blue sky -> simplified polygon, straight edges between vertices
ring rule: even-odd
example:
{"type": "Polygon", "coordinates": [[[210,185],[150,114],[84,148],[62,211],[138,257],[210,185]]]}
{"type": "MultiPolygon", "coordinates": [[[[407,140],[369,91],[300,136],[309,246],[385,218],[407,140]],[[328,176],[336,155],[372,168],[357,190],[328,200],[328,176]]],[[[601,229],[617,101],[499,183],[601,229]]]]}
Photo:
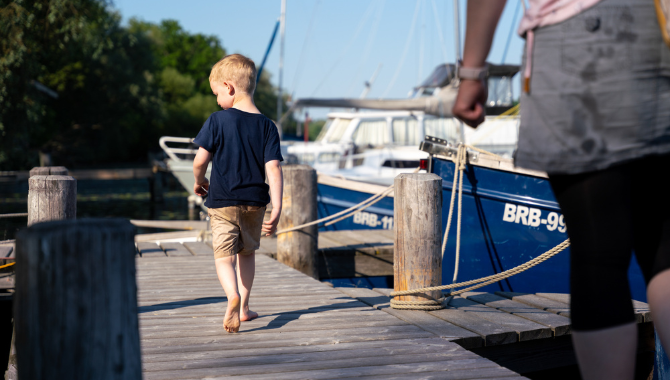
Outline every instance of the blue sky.
{"type": "MultiPolygon", "coordinates": [[[[381,68],[368,97],[403,98],[440,63],[455,61],[453,0],[287,0],[284,73],[282,87],[295,98],[306,97],[359,97],[366,82],[381,64],[381,68]]],[[[260,65],[275,24],[280,14],[280,0],[243,0],[234,1],[194,0],[189,2],[172,0],[114,0],[114,6],[126,22],[133,17],[152,22],[168,19],[178,20],[184,29],[190,32],[218,36],[228,53],[242,53],[260,65]]],[[[501,63],[505,46],[510,34],[510,28],[516,11],[516,25],[521,16],[517,1],[508,1],[496,34],[489,61],[493,63],[501,63]]],[[[514,25],[505,63],[520,64],[523,42],[516,34],[514,25]]],[[[277,39],[264,69],[272,73],[272,81],[276,86],[279,62],[279,39],[277,39]]],[[[461,29],[464,29],[466,1],[460,0],[461,29]]],[[[327,111],[314,109],[309,114],[323,117],[327,111]]],[[[514,93],[518,98],[518,84],[514,93]]]]}

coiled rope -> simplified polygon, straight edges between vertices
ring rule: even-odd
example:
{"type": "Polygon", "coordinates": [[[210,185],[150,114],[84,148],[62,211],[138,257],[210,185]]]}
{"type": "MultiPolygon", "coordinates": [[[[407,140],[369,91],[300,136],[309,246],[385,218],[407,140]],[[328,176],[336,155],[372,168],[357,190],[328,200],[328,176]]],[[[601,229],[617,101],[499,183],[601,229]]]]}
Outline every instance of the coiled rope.
{"type": "Polygon", "coordinates": [[[418,301],[407,301],[392,299],[390,305],[395,309],[418,310],[438,310],[444,308],[444,301],[452,297],[493,283],[507,278],[524,271],[552,257],[567,248],[570,244],[568,239],[541,255],[527,262],[509,270],[491,276],[459,283],[455,283],[458,275],[460,256],[460,245],[462,210],[462,197],[463,177],[467,161],[467,148],[499,159],[502,158],[493,153],[465,144],[459,144],[454,162],[454,178],[452,186],[452,192],[447,223],[442,246],[442,258],[444,258],[453,213],[455,197],[458,191],[458,204],[455,265],[453,280],[451,285],[434,286],[402,291],[395,291],[390,294],[391,297],[410,295],[421,296],[429,299],[418,301]],[[433,291],[457,288],[470,285],[474,285],[464,289],[452,292],[438,299],[432,298],[423,293],[433,291]]]}

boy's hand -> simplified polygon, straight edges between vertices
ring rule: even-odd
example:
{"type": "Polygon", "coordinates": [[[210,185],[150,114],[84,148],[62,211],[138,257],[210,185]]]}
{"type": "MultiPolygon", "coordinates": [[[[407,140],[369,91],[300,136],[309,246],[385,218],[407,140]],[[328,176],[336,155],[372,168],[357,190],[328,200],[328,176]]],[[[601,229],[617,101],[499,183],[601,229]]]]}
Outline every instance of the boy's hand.
{"type": "Polygon", "coordinates": [[[262,228],[262,232],[265,233],[265,236],[270,236],[275,233],[277,229],[277,226],[280,216],[281,211],[275,212],[276,209],[272,209],[271,216],[269,220],[263,222],[262,228]]]}
{"type": "Polygon", "coordinates": [[[205,178],[203,182],[198,183],[197,181],[194,186],[194,190],[195,194],[203,197],[207,195],[209,191],[209,181],[205,178]]]}

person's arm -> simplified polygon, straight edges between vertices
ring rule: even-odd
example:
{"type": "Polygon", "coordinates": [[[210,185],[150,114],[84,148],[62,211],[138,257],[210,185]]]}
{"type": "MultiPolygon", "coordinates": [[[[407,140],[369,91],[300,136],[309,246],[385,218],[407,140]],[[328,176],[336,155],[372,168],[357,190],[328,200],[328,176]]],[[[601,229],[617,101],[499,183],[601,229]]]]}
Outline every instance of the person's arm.
{"type": "Polygon", "coordinates": [[[283,175],[279,160],[271,160],[266,163],[265,166],[270,188],[272,207],[271,216],[269,220],[263,222],[262,232],[269,236],[275,233],[282,209],[283,183],[283,175]]]}
{"type": "Polygon", "coordinates": [[[194,159],[193,164],[193,168],[195,179],[194,191],[196,195],[203,196],[207,195],[209,188],[209,181],[205,176],[207,168],[212,156],[210,152],[205,149],[200,147],[194,159]]]}
{"type": "MultiPolygon", "coordinates": [[[[479,68],[484,66],[491,46],[499,18],[505,6],[506,0],[469,0],[467,7],[466,37],[462,63],[462,67],[479,68]]],[[[458,94],[452,111],[454,115],[470,126],[475,127],[483,122],[485,118],[485,110],[484,106],[487,99],[487,87],[485,82],[480,80],[462,79],[459,88],[458,94]]]]}

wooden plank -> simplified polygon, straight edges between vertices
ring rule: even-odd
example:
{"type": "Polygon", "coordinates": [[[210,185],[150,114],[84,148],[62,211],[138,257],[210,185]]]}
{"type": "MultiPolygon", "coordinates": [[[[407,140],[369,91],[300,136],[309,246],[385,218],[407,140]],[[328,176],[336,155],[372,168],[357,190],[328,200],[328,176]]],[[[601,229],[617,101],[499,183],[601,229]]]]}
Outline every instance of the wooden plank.
{"type": "Polygon", "coordinates": [[[390,307],[390,298],[370,289],[362,288],[336,288],[336,289],[361,301],[373,307],[414,325],[437,336],[456,342],[467,348],[474,347],[480,347],[483,343],[481,337],[473,332],[466,330],[422,311],[397,310],[390,307]]]}
{"type": "MultiPolygon", "coordinates": [[[[270,253],[276,255],[277,251],[277,242],[276,238],[261,238],[260,243],[261,249],[262,247],[265,251],[270,253]]],[[[211,242],[207,243],[211,246],[211,242]]]]}
{"type": "Polygon", "coordinates": [[[163,240],[178,239],[188,239],[197,238],[200,232],[198,231],[177,231],[175,232],[154,233],[148,234],[139,234],[135,236],[135,242],[154,242],[163,240]]]}
{"type": "MultiPolygon", "coordinates": [[[[439,374],[438,379],[490,379],[499,376],[505,376],[509,371],[485,359],[474,359],[461,361],[437,362],[426,362],[418,364],[394,364],[382,366],[367,366],[344,368],[315,370],[254,375],[254,379],[263,380],[327,379],[348,378],[367,378],[371,376],[378,376],[382,379],[398,376],[405,379],[423,379],[426,373],[439,374]]],[[[505,377],[505,379],[517,379],[520,377],[505,377]]]]}
{"type": "Polygon", "coordinates": [[[480,335],[484,342],[484,346],[489,346],[503,344],[518,342],[518,334],[515,332],[489,320],[481,317],[473,313],[458,309],[458,306],[449,306],[446,308],[428,313],[442,319],[455,325],[480,335]]]}
{"type": "Polygon", "coordinates": [[[184,242],[183,245],[195,256],[213,256],[213,249],[209,246],[202,242],[184,242]]]}
{"type": "Polygon", "coordinates": [[[292,344],[284,346],[260,349],[250,348],[229,349],[210,351],[192,351],[178,352],[156,353],[152,354],[146,353],[143,356],[143,362],[148,363],[168,361],[174,360],[176,356],[181,360],[193,360],[231,358],[285,354],[294,354],[338,351],[354,349],[371,349],[385,347],[411,347],[431,345],[441,347],[452,348],[453,344],[444,340],[435,338],[419,339],[380,340],[372,341],[360,341],[332,344],[300,345],[296,344],[292,344]]]}
{"type": "Polygon", "coordinates": [[[557,314],[570,318],[570,314],[569,305],[567,304],[532,294],[512,292],[502,292],[498,291],[494,293],[500,296],[506,298],[528,305],[557,314]]]}
{"type": "Polygon", "coordinates": [[[156,228],[169,229],[192,230],[207,230],[208,226],[206,221],[173,220],[129,220],[132,224],[139,227],[156,228]]]}
{"type": "Polygon", "coordinates": [[[167,243],[163,242],[159,245],[165,252],[167,256],[172,257],[180,257],[178,256],[187,257],[193,257],[192,253],[181,243],[167,243]]]}
{"type": "Polygon", "coordinates": [[[142,258],[151,257],[162,257],[166,256],[164,251],[156,243],[148,242],[137,242],[136,245],[139,252],[142,258]]]}
{"type": "MultiPolygon", "coordinates": [[[[636,318],[637,323],[650,322],[652,321],[651,313],[648,304],[642,301],[632,300],[634,311],[636,318]]],[[[537,293],[538,296],[550,299],[570,305],[570,294],[560,293],[537,293]]]]}
{"type": "Polygon", "coordinates": [[[474,314],[482,318],[498,324],[505,329],[518,333],[518,341],[523,341],[547,338],[554,336],[552,330],[548,327],[520,317],[492,308],[486,306],[476,302],[459,297],[454,297],[449,303],[450,306],[456,307],[460,310],[469,313],[474,314]]]}
{"type": "Polygon", "coordinates": [[[144,380],[163,380],[183,378],[202,378],[220,375],[223,369],[227,376],[254,376],[260,374],[271,374],[295,371],[318,370],[367,366],[378,366],[400,364],[421,363],[438,361],[442,362],[443,367],[448,367],[448,361],[457,361],[461,362],[465,360],[476,360],[476,356],[468,352],[453,352],[409,354],[400,356],[386,356],[317,361],[311,361],[292,363],[280,363],[264,364],[265,357],[250,358],[241,365],[233,366],[227,366],[223,368],[188,368],[177,371],[144,371],[144,380]]]}
{"type": "Polygon", "coordinates": [[[460,295],[470,300],[485,305],[492,308],[524,318],[551,328],[555,336],[562,336],[570,333],[570,319],[566,317],[542,310],[536,308],[519,302],[513,301],[503,297],[488,293],[476,292],[466,293],[460,295]]]}

